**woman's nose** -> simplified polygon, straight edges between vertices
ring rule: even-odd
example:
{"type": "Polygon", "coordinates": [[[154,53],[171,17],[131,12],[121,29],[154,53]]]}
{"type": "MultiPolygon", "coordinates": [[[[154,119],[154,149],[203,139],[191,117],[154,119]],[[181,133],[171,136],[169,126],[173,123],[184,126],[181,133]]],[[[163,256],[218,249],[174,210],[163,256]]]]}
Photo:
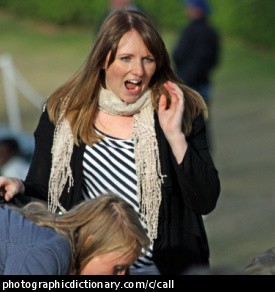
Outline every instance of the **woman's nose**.
{"type": "Polygon", "coordinates": [[[139,77],[142,77],[144,73],[144,70],[142,61],[136,61],[133,65],[132,70],[135,75],[139,77]]]}

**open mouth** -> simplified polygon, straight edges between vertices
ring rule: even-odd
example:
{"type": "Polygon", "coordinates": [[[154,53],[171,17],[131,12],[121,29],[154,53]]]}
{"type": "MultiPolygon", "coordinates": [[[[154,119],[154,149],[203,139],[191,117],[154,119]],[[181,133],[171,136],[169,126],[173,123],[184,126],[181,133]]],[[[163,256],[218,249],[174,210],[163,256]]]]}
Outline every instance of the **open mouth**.
{"type": "Polygon", "coordinates": [[[136,91],[140,89],[142,82],[141,80],[126,80],[125,83],[126,88],[130,91],[136,91]]]}

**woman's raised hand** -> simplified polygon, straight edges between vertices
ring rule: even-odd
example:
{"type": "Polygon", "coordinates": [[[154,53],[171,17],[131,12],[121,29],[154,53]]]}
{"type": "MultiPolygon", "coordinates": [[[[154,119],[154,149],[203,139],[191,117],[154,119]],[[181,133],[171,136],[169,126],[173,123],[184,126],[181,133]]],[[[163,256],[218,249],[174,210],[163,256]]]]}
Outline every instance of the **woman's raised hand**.
{"type": "Polygon", "coordinates": [[[5,189],[6,193],[5,194],[5,199],[6,201],[10,201],[14,196],[20,193],[20,194],[24,194],[25,190],[25,188],[23,182],[19,179],[15,178],[11,178],[0,176],[0,187],[4,189],[5,189]]]}
{"type": "Polygon", "coordinates": [[[165,94],[161,95],[159,103],[159,109],[158,113],[160,125],[168,141],[171,140],[180,135],[182,135],[182,123],[184,108],[184,96],[182,90],[174,83],[167,81],[164,85],[170,95],[171,99],[171,103],[169,108],[167,108],[167,98],[165,94]]]}

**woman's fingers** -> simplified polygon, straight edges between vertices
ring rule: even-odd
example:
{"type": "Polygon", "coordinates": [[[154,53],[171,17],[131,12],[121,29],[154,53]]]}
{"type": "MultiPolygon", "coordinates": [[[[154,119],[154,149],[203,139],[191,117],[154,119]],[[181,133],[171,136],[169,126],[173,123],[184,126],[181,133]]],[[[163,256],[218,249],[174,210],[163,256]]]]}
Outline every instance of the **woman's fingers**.
{"type": "Polygon", "coordinates": [[[9,201],[11,199],[11,195],[7,190],[6,188],[9,186],[9,179],[5,177],[0,177],[0,186],[2,195],[4,196],[6,201],[9,201]]]}
{"type": "Polygon", "coordinates": [[[160,97],[159,104],[159,113],[161,113],[165,111],[166,109],[167,103],[167,99],[165,95],[163,93],[160,97]]]}
{"type": "Polygon", "coordinates": [[[5,195],[5,199],[6,201],[10,201],[16,194],[16,193],[13,186],[8,186],[12,189],[7,190],[5,195]]]}
{"type": "Polygon", "coordinates": [[[168,80],[165,84],[164,82],[164,86],[168,91],[171,97],[177,95],[175,96],[183,97],[183,93],[182,91],[176,84],[169,81],[168,80]]]}
{"type": "Polygon", "coordinates": [[[183,94],[182,90],[174,83],[167,81],[163,85],[168,92],[170,97],[170,104],[168,109],[167,106],[167,99],[165,94],[161,94],[159,105],[159,118],[160,124],[165,134],[166,138],[171,137],[175,137],[175,133],[181,133],[182,122],[183,112],[184,111],[183,94]]]}
{"type": "Polygon", "coordinates": [[[14,178],[0,177],[0,187],[4,190],[5,194],[5,199],[6,201],[10,201],[15,195],[21,192],[22,193],[24,193],[24,186],[21,180],[14,178]]]}
{"type": "Polygon", "coordinates": [[[167,90],[168,91],[171,98],[171,104],[170,108],[175,109],[176,109],[177,106],[180,105],[180,107],[183,107],[184,100],[184,96],[182,91],[176,84],[171,82],[172,81],[166,81],[168,82],[164,83],[164,86],[167,90]]]}

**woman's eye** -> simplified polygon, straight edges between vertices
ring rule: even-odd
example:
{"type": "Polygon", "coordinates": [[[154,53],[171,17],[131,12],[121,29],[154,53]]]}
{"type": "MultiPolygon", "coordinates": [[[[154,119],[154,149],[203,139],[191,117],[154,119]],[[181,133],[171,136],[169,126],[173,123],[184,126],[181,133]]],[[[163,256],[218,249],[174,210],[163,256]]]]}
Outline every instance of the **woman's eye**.
{"type": "Polygon", "coordinates": [[[119,58],[123,61],[130,61],[130,57],[126,56],[124,57],[119,58]]]}
{"type": "Polygon", "coordinates": [[[150,57],[146,57],[144,60],[149,63],[151,63],[155,61],[154,58],[150,57]]]}

